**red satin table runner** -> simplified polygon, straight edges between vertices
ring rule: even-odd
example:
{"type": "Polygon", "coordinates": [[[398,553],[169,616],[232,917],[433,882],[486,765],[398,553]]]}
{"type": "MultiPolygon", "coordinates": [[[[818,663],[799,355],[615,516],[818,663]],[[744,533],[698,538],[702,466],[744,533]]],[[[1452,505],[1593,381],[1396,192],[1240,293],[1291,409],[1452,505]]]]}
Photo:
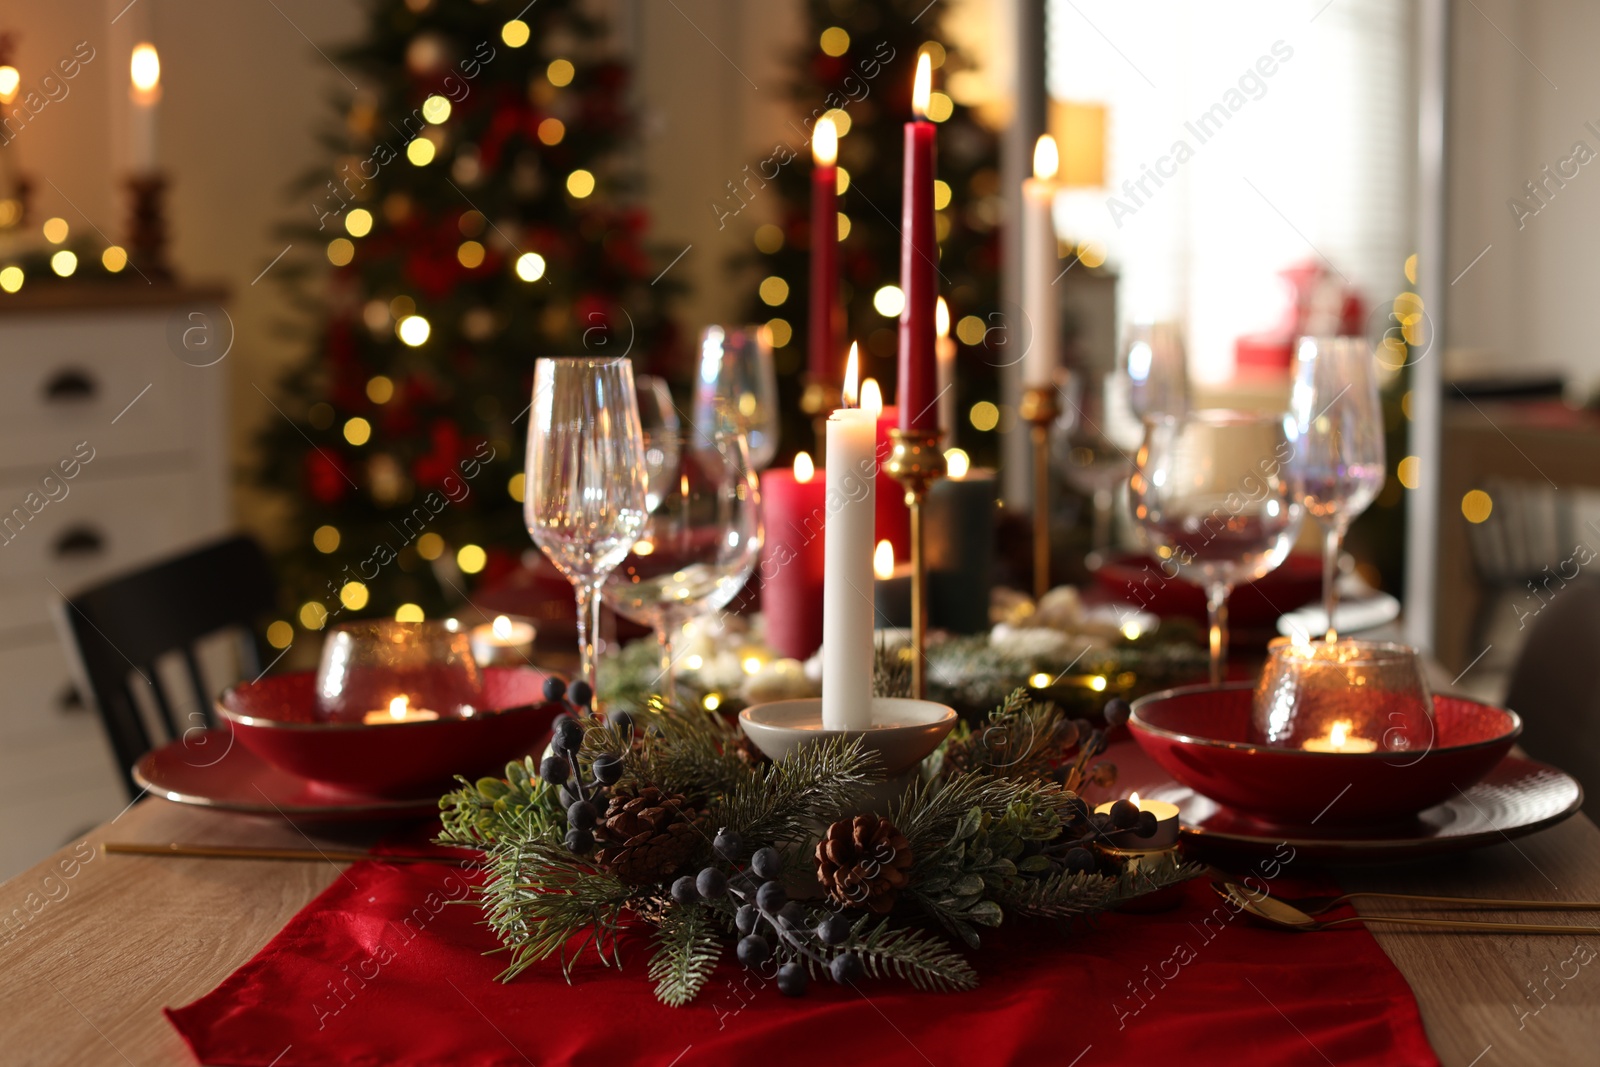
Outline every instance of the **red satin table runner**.
{"type": "MultiPolygon", "coordinates": [[[[985,934],[985,948],[972,957],[983,984],[968,993],[923,993],[898,980],[865,980],[857,992],[814,978],[806,998],[785,998],[768,976],[725,960],[695,1003],[677,1010],[658,1004],[644,972],[654,947],[644,929],[623,937],[621,972],[586,954],[568,985],[554,960],[536,965],[506,985],[495,980],[506,961],[472,901],[471,874],[448,866],[356,863],[295,917],[261,952],[198,1002],[165,1011],[202,1064],[236,1067],[498,1067],[580,1065],[683,1067],[853,1063],[1074,1065],[1239,1062],[1342,1067],[1436,1065],[1409,986],[1368,932],[1357,928],[1301,935],[1260,927],[1219,900],[1202,880],[1185,885],[1179,907],[1158,914],[1112,914],[1062,935],[1045,923],[1019,923],[985,934]]],[[[1251,885],[1289,896],[1333,889],[1282,845],[1276,859],[1256,860],[1251,885]]]]}

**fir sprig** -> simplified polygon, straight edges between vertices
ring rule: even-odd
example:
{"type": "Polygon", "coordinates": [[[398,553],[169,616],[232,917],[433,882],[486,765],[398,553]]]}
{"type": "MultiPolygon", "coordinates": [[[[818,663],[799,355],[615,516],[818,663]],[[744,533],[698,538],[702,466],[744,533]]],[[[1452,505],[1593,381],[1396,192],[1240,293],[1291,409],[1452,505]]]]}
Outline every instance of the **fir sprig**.
{"type": "Polygon", "coordinates": [[[656,984],[656,996],[667,1005],[677,1007],[692,1001],[710,977],[721,955],[722,946],[713,912],[708,908],[696,906],[671,909],[664,914],[656,933],[657,951],[649,963],[648,975],[656,984]]]}

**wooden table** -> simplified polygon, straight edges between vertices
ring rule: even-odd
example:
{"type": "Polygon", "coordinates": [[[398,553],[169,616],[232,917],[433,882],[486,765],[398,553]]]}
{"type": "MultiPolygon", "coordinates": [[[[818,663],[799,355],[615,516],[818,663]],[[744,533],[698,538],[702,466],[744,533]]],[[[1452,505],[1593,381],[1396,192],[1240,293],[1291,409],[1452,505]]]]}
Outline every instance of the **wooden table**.
{"type": "MultiPolygon", "coordinates": [[[[70,1064],[194,1065],[193,1059],[159,1009],[196,1000],[245,963],[342,869],[332,864],[134,857],[100,854],[92,847],[105,840],[306,847],[307,837],[282,822],[189,809],[151,798],[0,888],[0,913],[27,917],[0,936],[0,1059],[7,1063],[70,1064]]],[[[1576,942],[1600,951],[1600,938],[1377,931],[1375,935],[1416,991],[1430,1039],[1446,1067],[1593,1063],[1600,1029],[1600,957],[1584,965],[1572,962],[1576,942]],[[1543,992],[1545,1007],[1532,997],[1530,983],[1543,992]]],[[[1580,814],[1542,834],[1459,857],[1342,872],[1347,887],[1542,899],[1600,899],[1600,831],[1580,814]]],[[[1600,924],[1599,913],[1522,913],[1516,920],[1600,924]]],[[[1248,1050],[1248,1035],[1240,1034],[1239,1051],[1248,1050]]],[[[1286,952],[1300,935],[1285,934],[1286,952]]]]}

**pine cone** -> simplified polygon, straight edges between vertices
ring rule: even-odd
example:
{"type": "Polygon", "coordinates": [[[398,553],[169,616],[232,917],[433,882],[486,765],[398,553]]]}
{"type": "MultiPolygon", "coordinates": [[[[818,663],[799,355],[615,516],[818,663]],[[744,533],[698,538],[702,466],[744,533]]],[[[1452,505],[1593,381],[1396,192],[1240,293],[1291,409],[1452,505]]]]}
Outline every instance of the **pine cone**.
{"type": "Polygon", "coordinates": [[[842,906],[864,908],[884,915],[893,908],[899,890],[906,885],[913,860],[907,839],[887,818],[866,814],[836,822],[828,827],[815,852],[819,879],[831,898],[842,906]]]}
{"type": "Polygon", "coordinates": [[[683,865],[693,852],[702,834],[695,823],[696,813],[683,796],[665,793],[657,787],[650,786],[634,791],[615,791],[611,798],[603,821],[594,831],[602,846],[595,856],[597,861],[623,882],[640,885],[662,881],[683,865]]]}
{"type": "Polygon", "coordinates": [[[729,744],[731,751],[751,767],[761,767],[772,762],[769,758],[756,747],[740,730],[729,744]]]}

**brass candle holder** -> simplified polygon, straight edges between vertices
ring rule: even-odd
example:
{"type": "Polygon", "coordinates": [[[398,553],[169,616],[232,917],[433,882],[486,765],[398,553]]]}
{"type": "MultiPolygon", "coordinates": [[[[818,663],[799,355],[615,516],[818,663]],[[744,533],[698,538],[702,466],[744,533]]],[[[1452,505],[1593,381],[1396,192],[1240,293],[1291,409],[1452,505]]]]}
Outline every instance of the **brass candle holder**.
{"type": "Polygon", "coordinates": [[[889,431],[892,450],[883,470],[905,487],[905,500],[910,512],[912,579],[911,593],[912,663],[912,697],[924,700],[926,693],[927,576],[922,517],[922,504],[932,482],[946,475],[946,462],[939,447],[941,435],[937,428],[926,430],[893,428],[889,431]]]}
{"type": "Polygon", "coordinates": [[[1030,424],[1033,449],[1034,501],[1033,515],[1034,535],[1034,597],[1037,602],[1050,590],[1050,563],[1051,555],[1049,521],[1049,429],[1060,413],[1056,390],[1048,386],[1031,386],[1024,389],[1019,411],[1020,417],[1030,424]]]}

